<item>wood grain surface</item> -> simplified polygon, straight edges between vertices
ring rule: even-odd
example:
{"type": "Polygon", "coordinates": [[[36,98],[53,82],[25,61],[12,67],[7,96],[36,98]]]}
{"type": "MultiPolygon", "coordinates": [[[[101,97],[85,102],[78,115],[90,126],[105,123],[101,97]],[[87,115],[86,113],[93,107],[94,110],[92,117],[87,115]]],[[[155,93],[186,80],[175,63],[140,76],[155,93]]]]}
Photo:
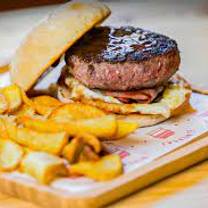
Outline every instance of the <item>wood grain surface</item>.
{"type": "MultiPolygon", "coordinates": [[[[74,202],[72,198],[68,197],[67,193],[62,192],[55,189],[48,190],[48,187],[43,187],[39,186],[35,183],[24,180],[24,184],[21,178],[15,177],[15,178],[7,174],[0,177],[1,190],[12,195],[17,195],[30,201],[34,201],[37,203],[41,203],[45,207],[49,207],[53,206],[57,207],[59,203],[61,207],[76,207],[77,204],[80,207],[96,207],[104,202],[111,200],[114,198],[131,191],[147,185],[168,175],[172,174],[192,165],[201,160],[207,158],[208,152],[208,137],[203,137],[205,138],[198,139],[185,146],[174,151],[146,165],[142,168],[132,172],[127,175],[123,175],[116,181],[108,186],[93,193],[92,194],[92,198],[87,198],[86,202],[82,200],[82,196],[89,195],[86,193],[82,193],[74,202]],[[98,192],[104,192],[104,195],[100,197],[98,192]],[[67,196],[66,198],[58,196],[63,195],[67,196]],[[109,192],[105,194],[106,188],[109,192]],[[140,176],[135,180],[136,176],[140,176]],[[129,180],[129,184],[125,182],[129,180]],[[49,196],[52,194],[54,197],[49,196]],[[120,187],[117,185],[120,184],[120,187]],[[98,197],[95,195],[98,194],[98,197]]],[[[185,207],[181,200],[182,199],[177,200],[177,195],[173,196],[178,191],[182,191],[196,184],[197,184],[197,189],[204,176],[204,173],[201,178],[196,178],[190,182],[189,177],[184,177],[184,179],[177,179],[176,184],[177,189],[175,190],[169,189],[169,185],[162,187],[158,195],[153,186],[153,191],[150,191],[150,194],[146,193],[149,198],[144,202],[142,197],[139,202],[128,202],[135,199],[134,196],[122,200],[116,204],[108,206],[110,207],[126,207],[127,205],[131,207],[146,207],[159,206],[171,207],[176,204],[169,203],[169,198],[173,198],[177,203],[177,206],[185,207]],[[151,193],[156,193],[156,197],[154,194],[151,193]]],[[[146,190],[139,192],[139,196],[146,190]]],[[[180,193],[179,197],[185,198],[180,193]]],[[[183,202],[187,203],[187,199],[183,202]]],[[[4,204],[4,197],[2,201],[4,204]]],[[[197,207],[199,203],[197,200],[197,207]]],[[[138,200],[137,196],[135,200],[138,200]]],[[[188,207],[190,207],[188,203],[188,207]]]]}
{"type": "MultiPolygon", "coordinates": [[[[117,25],[121,24],[136,25],[165,33],[178,40],[180,50],[181,48],[182,63],[181,67],[183,72],[191,80],[195,83],[204,86],[208,85],[207,79],[208,75],[207,65],[208,65],[207,53],[208,49],[208,5],[206,0],[198,1],[138,1],[132,2],[128,1],[115,2],[107,1],[113,12],[111,17],[107,20],[106,24],[112,24],[117,25]]],[[[204,162],[194,167],[190,168],[183,172],[162,181],[144,190],[125,198],[114,204],[109,206],[113,208],[136,207],[141,208],[145,207],[162,208],[189,208],[208,207],[208,162],[204,162]]],[[[55,7],[48,7],[32,9],[22,11],[8,12],[0,13],[0,46],[1,50],[0,59],[0,63],[7,63],[10,57],[27,31],[43,17],[55,7]]],[[[8,196],[0,194],[0,207],[7,208],[37,208],[37,206],[31,204],[8,196]]]]}
{"type": "MultiPolygon", "coordinates": [[[[131,195],[107,207],[111,208],[127,208],[125,207],[134,208],[189,208],[199,208],[207,207],[208,203],[208,162],[206,161],[196,166],[190,168],[185,171],[175,175],[162,181],[155,184],[154,185],[139,192],[131,195]]],[[[0,207],[3,208],[40,208],[40,207],[28,202],[23,201],[6,195],[0,194],[0,207]]]]}

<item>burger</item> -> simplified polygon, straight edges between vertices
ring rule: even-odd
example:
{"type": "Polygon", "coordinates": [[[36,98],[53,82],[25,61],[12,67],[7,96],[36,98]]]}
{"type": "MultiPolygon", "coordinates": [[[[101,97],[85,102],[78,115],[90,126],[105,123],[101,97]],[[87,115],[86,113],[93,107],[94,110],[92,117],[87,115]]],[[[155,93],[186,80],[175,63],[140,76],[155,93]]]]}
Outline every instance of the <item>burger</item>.
{"type": "Polygon", "coordinates": [[[95,106],[109,113],[114,113],[121,117],[126,117],[129,119],[137,119],[141,126],[157,123],[171,116],[178,107],[183,105],[189,98],[190,92],[180,84],[173,77],[179,68],[180,62],[180,55],[176,41],[166,36],[140,28],[127,26],[121,27],[116,27],[100,26],[92,29],[78,41],[67,51],[65,56],[66,66],[63,70],[59,82],[59,98],[66,102],[77,101],[95,106]],[[173,109],[166,101],[174,102],[181,96],[182,99],[176,104],[173,109]]]}
{"type": "MultiPolygon", "coordinates": [[[[59,15],[55,15],[55,22],[59,20],[59,28],[53,27],[62,31],[56,35],[51,33],[51,27],[47,26],[45,30],[48,34],[48,38],[51,39],[49,47],[48,41],[44,36],[46,43],[38,44],[38,49],[43,50],[47,55],[45,62],[40,50],[38,52],[36,47],[37,57],[32,57],[32,68],[28,73],[24,68],[24,61],[19,61],[21,55],[17,55],[11,66],[13,81],[27,89],[36,81],[49,65],[54,63],[64,52],[66,66],[63,69],[57,84],[57,97],[64,102],[79,102],[94,106],[103,110],[107,113],[116,115],[120,118],[126,119],[135,120],[142,126],[149,126],[163,121],[175,115],[185,112],[189,105],[189,100],[191,93],[189,86],[176,73],[180,65],[180,53],[176,41],[164,35],[137,27],[129,26],[111,27],[113,26],[95,26],[108,16],[110,12],[102,3],[93,3],[71,3],[71,20],[75,21],[75,16],[78,24],[73,26],[67,37],[65,33],[67,27],[72,26],[66,22],[64,24],[58,19],[59,15]],[[67,40],[64,47],[60,47],[55,44],[61,42],[61,34],[67,40]],[[54,54],[48,52],[44,47],[51,49],[52,46],[56,47],[54,54]],[[27,80],[22,80],[26,72],[28,75],[27,80]],[[82,11],[85,18],[79,20],[82,11]],[[94,7],[94,18],[92,18],[92,7],[94,7]],[[96,16],[95,12],[103,15],[96,16]],[[78,28],[81,33],[78,33],[78,28]]],[[[17,54],[32,53],[33,47],[28,49],[28,43],[34,43],[34,33],[23,46],[18,49],[17,54]]]]}

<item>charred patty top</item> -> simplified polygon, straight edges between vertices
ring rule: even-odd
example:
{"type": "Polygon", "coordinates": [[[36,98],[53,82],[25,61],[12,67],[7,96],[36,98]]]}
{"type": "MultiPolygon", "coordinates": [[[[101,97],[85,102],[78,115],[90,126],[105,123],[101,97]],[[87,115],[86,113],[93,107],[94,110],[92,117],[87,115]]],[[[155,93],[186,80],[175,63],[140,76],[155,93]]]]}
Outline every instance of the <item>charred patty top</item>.
{"type": "Polygon", "coordinates": [[[81,82],[90,88],[96,88],[106,90],[117,90],[122,91],[156,87],[162,85],[167,82],[170,77],[175,73],[179,66],[180,60],[179,52],[175,41],[163,35],[138,28],[130,27],[122,27],[118,28],[112,27],[97,27],[94,28],[80,39],[72,48],[70,48],[66,54],[66,62],[69,66],[70,73],[81,82]]]}

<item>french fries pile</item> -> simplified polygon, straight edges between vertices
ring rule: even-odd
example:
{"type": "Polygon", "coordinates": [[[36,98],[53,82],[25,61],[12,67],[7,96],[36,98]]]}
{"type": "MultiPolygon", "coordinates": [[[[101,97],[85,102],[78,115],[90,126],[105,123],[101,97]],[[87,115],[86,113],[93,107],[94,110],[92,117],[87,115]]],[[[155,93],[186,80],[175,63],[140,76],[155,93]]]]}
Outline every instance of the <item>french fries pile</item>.
{"type": "Polygon", "coordinates": [[[114,178],[122,173],[122,163],[118,155],[107,154],[102,145],[101,140],[112,139],[118,139],[126,136],[138,128],[138,124],[129,121],[119,120],[113,115],[108,115],[102,111],[94,107],[78,103],[63,104],[58,100],[49,96],[41,96],[32,98],[28,98],[24,91],[16,85],[11,85],[0,90],[0,171],[20,171],[30,175],[37,179],[41,183],[48,184],[57,177],[78,176],[84,175],[96,180],[108,180],[114,178]]]}

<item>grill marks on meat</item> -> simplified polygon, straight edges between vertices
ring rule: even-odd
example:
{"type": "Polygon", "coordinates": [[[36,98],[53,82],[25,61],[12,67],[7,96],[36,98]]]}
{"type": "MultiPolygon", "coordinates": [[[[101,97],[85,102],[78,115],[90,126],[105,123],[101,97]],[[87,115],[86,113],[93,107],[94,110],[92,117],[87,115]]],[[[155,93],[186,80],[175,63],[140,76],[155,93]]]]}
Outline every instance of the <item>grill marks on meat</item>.
{"type": "Polygon", "coordinates": [[[118,28],[110,27],[97,27],[94,28],[80,39],[76,44],[69,49],[65,56],[66,62],[69,66],[71,74],[84,85],[92,89],[93,88],[110,91],[129,91],[147,88],[152,88],[164,85],[177,70],[180,63],[180,58],[178,49],[175,41],[163,35],[138,28],[130,27],[122,27],[118,28]]]}
{"type": "Polygon", "coordinates": [[[147,89],[132,91],[123,91],[125,92],[119,91],[105,91],[104,94],[108,96],[112,96],[112,97],[116,98],[123,103],[135,103],[148,104],[155,100],[162,91],[163,91],[164,87],[160,86],[162,87],[159,87],[151,89],[147,89]]]}
{"type": "Polygon", "coordinates": [[[80,57],[87,62],[91,62],[92,61],[98,63],[105,61],[108,62],[115,63],[127,61],[135,62],[146,60],[151,58],[155,56],[161,55],[169,52],[177,48],[177,44],[175,40],[168,38],[167,36],[139,28],[132,27],[130,26],[117,28],[115,27],[106,27],[96,27],[91,30],[73,46],[69,50],[67,56],[75,54],[80,57]]]}

